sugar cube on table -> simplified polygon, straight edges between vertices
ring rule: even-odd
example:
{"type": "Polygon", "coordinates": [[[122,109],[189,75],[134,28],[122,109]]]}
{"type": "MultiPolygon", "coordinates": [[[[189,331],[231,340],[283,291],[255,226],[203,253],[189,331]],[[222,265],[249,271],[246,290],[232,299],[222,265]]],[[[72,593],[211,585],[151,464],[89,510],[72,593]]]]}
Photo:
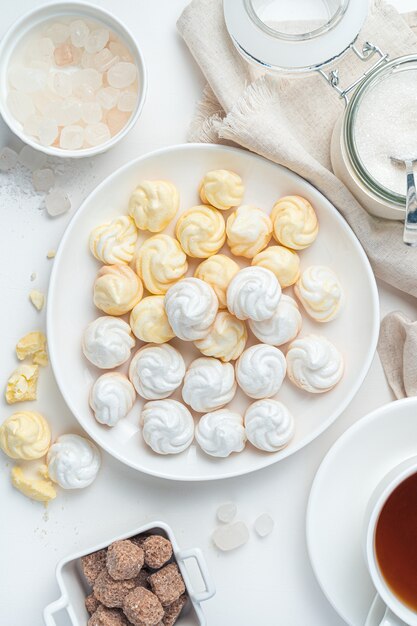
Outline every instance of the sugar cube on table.
{"type": "Polygon", "coordinates": [[[5,147],[0,150],[0,171],[7,171],[11,169],[16,165],[18,157],[17,153],[12,149],[5,147]]]}

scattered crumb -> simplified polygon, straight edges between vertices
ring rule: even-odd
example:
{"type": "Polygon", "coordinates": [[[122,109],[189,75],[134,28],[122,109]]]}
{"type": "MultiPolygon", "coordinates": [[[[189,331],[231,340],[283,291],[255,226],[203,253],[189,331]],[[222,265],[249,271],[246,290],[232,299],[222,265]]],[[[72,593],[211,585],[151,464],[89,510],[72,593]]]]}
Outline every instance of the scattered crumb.
{"type": "Polygon", "coordinates": [[[52,249],[48,251],[46,257],[47,255],[47,259],[53,259],[56,255],[56,251],[53,249],[52,249]]]}
{"type": "Polygon", "coordinates": [[[39,366],[37,365],[22,364],[12,373],[7,382],[5,397],[8,404],[29,400],[36,400],[37,396],[37,384],[39,373],[39,366]]]}
{"type": "Polygon", "coordinates": [[[31,301],[34,306],[38,311],[42,310],[45,301],[45,297],[43,293],[37,290],[33,290],[29,293],[29,297],[31,301]]]}
{"type": "Polygon", "coordinates": [[[43,366],[48,365],[48,358],[46,350],[46,337],[41,331],[34,331],[27,334],[19,340],[16,346],[16,353],[19,360],[23,360],[29,356],[33,356],[33,363],[43,366]]]}

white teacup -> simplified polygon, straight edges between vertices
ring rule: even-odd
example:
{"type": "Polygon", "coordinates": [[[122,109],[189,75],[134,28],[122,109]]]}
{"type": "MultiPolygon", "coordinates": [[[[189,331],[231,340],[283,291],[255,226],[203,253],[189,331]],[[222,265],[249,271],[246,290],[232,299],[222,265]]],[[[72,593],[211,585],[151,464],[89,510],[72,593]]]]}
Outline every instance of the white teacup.
{"type": "Polygon", "coordinates": [[[406,460],[389,472],[378,485],[370,499],[365,516],[364,533],[364,545],[365,557],[370,575],[382,602],[376,598],[371,608],[365,626],[417,626],[417,614],[401,601],[391,590],[384,578],[379,568],[375,551],[375,533],[379,516],[388,498],[402,482],[417,472],[417,455],[406,460]],[[376,606],[380,607],[386,604],[381,621],[381,610],[377,611],[376,606]]]}

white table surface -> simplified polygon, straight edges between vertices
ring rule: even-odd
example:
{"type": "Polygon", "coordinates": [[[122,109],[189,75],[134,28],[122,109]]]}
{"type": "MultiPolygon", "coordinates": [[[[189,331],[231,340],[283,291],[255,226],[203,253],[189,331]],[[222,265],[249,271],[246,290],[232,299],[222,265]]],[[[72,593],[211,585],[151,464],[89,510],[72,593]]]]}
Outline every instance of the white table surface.
{"type": "MultiPolygon", "coordinates": [[[[325,599],[315,580],[307,555],[305,537],[305,510],[310,486],[321,460],[335,440],[354,422],[369,411],[392,400],[377,356],[361,389],[344,414],[327,432],[305,449],[279,464],[243,478],[203,484],[177,484],[144,476],[124,466],[103,452],[103,468],[92,487],[78,493],[62,493],[50,504],[46,516],[43,505],[27,500],[11,487],[9,477],[11,463],[2,455],[0,461],[0,557],[1,561],[0,624],[6,626],[42,626],[42,608],[59,595],[54,573],[56,563],[61,557],[151,520],[160,519],[171,525],[182,548],[198,546],[203,549],[217,587],[217,595],[204,606],[211,626],[251,626],[256,623],[289,626],[339,626],[343,623],[325,599]],[[252,533],[248,544],[234,553],[220,554],[213,548],[210,538],[216,524],[215,513],[219,504],[231,500],[237,503],[240,518],[251,526],[260,513],[269,512],[275,520],[275,530],[269,538],[261,540],[252,533]]],[[[79,164],[67,174],[74,182],[65,184],[74,202],[71,213],[52,220],[16,193],[0,206],[0,291],[2,295],[0,369],[3,383],[16,365],[14,350],[17,339],[27,332],[45,326],[45,312],[37,313],[28,301],[28,292],[35,287],[46,292],[52,261],[46,259],[46,251],[57,246],[65,227],[82,198],[108,174],[132,158],[160,147],[185,141],[188,124],[205,81],[176,32],[175,22],[186,0],[95,0],[128,24],[142,46],[149,72],[149,91],[142,117],[132,133],[110,153],[95,159],[86,176],[79,164]],[[30,275],[37,272],[37,279],[31,283],[30,275]]],[[[80,429],[61,398],[49,368],[41,373],[37,409],[44,413],[52,425],[54,435],[80,429]]],[[[381,315],[398,308],[416,319],[417,302],[380,283],[381,315]]],[[[3,4],[0,34],[22,13],[40,3],[30,0],[14,0],[3,4]]],[[[417,9],[417,0],[396,0],[395,5],[401,10],[417,9]]],[[[13,411],[2,398],[2,420],[13,411]]]]}

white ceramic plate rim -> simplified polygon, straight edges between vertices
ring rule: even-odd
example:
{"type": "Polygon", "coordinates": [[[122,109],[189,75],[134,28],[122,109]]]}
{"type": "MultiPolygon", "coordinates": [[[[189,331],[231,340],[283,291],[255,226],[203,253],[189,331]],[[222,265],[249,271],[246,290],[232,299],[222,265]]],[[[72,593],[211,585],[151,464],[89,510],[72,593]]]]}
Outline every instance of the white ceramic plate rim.
{"type": "MultiPolygon", "coordinates": [[[[362,247],[346,222],[330,202],[317,190],[308,181],[304,181],[307,186],[313,188],[321,197],[323,202],[333,211],[341,229],[348,231],[352,239],[352,244],[361,258],[371,286],[374,321],[369,351],[360,371],[355,384],[345,398],[321,425],[292,448],[282,450],[279,459],[272,455],[263,457],[257,466],[235,471],[226,471],[222,474],[210,474],[204,477],[196,476],[173,476],[164,472],[144,468],[140,469],[113,450],[108,445],[97,440],[88,427],[80,423],[86,431],[103,449],[123,463],[139,471],[164,479],[199,482],[225,479],[248,474],[271,465],[293,454],[310,443],[324,432],[343,412],[355,396],[361,385],[370,367],[377,345],[379,330],[379,301],[376,283],[369,261],[362,247]]],[[[62,238],[55,258],[49,286],[47,304],[47,336],[53,336],[51,331],[54,321],[52,314],[52,303],[54,299],[54,292],[58,287],[57,277],[59,273],[60,262],[66,242],[75,224],[81,217],[85,207],[96,194],[100,193],[101,189],[109,184],[123,171],[149,158],[172,152],[186,151],[198,149],[215,151],[220,149],[232,153],[241,153],[241,149],[222,145],[212,144],[187,143],[174,145],[156,150],[130,161],[115,171],[98,185],[88,197],[83,202],[67,227],[62,238]]],[[[67,405],[79,422],[71,398],[65,393],[64,372],[60,371],[57,355],[52,341],[48,346],[52,368],[59,388],[67,405]]],[[[277,168],[285,169],[289,177],[298,180],[302,177],[276,163],[277,168]]],[[[251,153],[253,159],[270,162],[258,155],[251,153]]]]}

